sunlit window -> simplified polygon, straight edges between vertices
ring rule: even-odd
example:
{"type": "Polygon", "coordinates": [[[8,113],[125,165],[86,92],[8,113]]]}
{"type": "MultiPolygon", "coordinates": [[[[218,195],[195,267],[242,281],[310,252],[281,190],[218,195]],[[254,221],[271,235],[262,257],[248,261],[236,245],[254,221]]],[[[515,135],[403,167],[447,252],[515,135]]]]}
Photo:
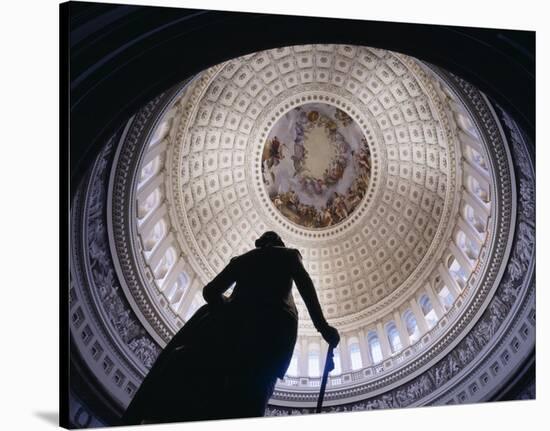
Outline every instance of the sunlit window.
{"type": "Polygon", "coordinates": [[[393,321],[386,324],[386,332],[392,353],[396,353],[402,349],[402,345],[399,334],[398,329],[393,321]]]}
{"type": "Polygon", "coordinates": [[[463,130],[467,131],[470,136],[475,139],[480,137],[473,123],[468,116],[464,115],[460,115],[456,117],[457,122],[463,130]]]}
{"type": "Polygon", "coordinates": [[[140,186],[153,176],[159,171],[160,165],[160,156],[156,156],[154,159],[149,162],[142,168],[140,173],[139,184],[140,186]]]}
{"type": "Polygon", "coordinates": [[[489,195],[488,191],[484,188],[482,186],[476,178],[469,176],[470,191],[474,194],[483,202],[489,202],[489,195]]]}
{"type": "Polygon", "coordinates": [[[464,212],[466,220],[468,221],[470,225],[480,233],[483,233],[485,230],[485,223],[478,217],[473,209],[470,205],[465,205],[465,209],[464,212]]]}
{"type": "Polygon", "coordinates": [[[438,295],[441,299],[441,303],[442,302],[445,309],[445,310],[449,310],[451,308],[455,298],[454,297],[450,291],[447,286],[444,285],[438,293],[438,295]]]}
{"type": "Polygon", "coordinates": [[[465,286],[468,278],[468,275],[464,269],[454,257],[451,257],[449,264],[449,271],[451,275],[462,288],[465,286]]]}
{"type": "Polygon", "coordinates": [[[350,344],[349,349],[350,354],[351,366],[352,370],[356,370],[362,368],[362,361],[359,344],[357,342],[353,342],[355,343],[350,344]]]}
{"type": "Polygon", "coordinates": [[[176,280],[170,288],[167,293],[167,298],[171,304],[175,304],[179,303],[187,289],[189,281],[187,274],[183,272],[181,272],[176,279],[176,280]]]}
{"type": "Polygon", "coordinates": [[[308,354],[308,376],[311,377],[319,377],[320,375],[320,362],[319,364],[320,358],[319,351],[316,349],[312,350],[310,350],[308,354]]]}
{"type": "Polygon", "coordinates": [[[457,234],[457,244],[459,248],[463,251],[470,261],[474,261],[479,254],[479,248],[477,244],[469,239],[464,232],[460,231],[457,234]]]}
{"type": "Polygon", "coordinates": [[[198,309],[198,308],[202,306],[205,302],[200,292],[197,292],[194,297],[186,313],[185,318],[187,320],[189,320],[198,309]]]}
{"type": "Polygon", "coordinates": [[[295,351],[294,353],[291,360],[286,374],[290,376],[298,376],[298,357],[295,351]]]}
{"type": "Polygon", "coordinates": [[[160,203],[161,194],[158,188],[151,192],[148,196],[144,201],[139,202],[138,207],[138,218],[142,219],[148,215],[151,211],[157,207],[160,203]]]}
{"type": "Polygon", "coordinates": [[[176,253],[173,247],[169,247],[166,251],[164,255],[155,269],[155,277],[159,280],[164,278],[174,263],[176,259],[176,253]]]}
{"type": "Polygon", "coordinates": [[[377,333],[373,331],[370,331],[367,337],[367,341],[372,362],[375,364],[381,362],[383,358],[382,351],[379,339],[377,333]]]}
{"type": "Polygon", "coordinates": [[[144,247],[146,251],[152,250],[159,241],[165,236],[167,229],[165,220],[161,218],[154,226],[150,234],[145,241],[144,247]]]}
{"type": "Polygon", "coordinates": [[[437,316],[429,299],[427,295],[423,295],[420,299],[419,304],[421,308],[429,328],[434,327],[437,322],[437,316]]]}
{"type": "Polygon", "coordinates": [[[420,331],[414,314],[411,310],[407,310],[404,314],[404,319],[408,335],[411,343],[416,342],[420,337],[420,331]]]}
{"type": "Polygon", "coordinates": [[[152,147],[158,144],[167,134],[170,128],[170,127],[172,120],[173,119],[169,118],[162,121],[162,122],[157,128],[154,132],[153,136],[152,136],[148,146],[152,147]]]}
{"type": "Polygon", "coordinates": [[[471,153],[471,157],[473,162],[478,166],[487,171],[488,168],[485,159],[478,151],[473,148],[470,147],[469,150],[471,153]]]}

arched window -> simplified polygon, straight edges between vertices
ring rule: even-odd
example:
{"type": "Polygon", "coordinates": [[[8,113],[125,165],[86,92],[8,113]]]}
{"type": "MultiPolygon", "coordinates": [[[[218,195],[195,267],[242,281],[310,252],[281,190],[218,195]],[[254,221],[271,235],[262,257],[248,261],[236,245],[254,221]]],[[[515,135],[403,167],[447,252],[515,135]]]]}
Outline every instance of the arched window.
{"type": "Polygon", "coordinates": [[[320,372],[320,350],[319,345],[315,344],[309,345],[308,358],[308,377],[319,377],[321,373],[320,372]]]}
{"type": "Polygon", "coordinates": [[[138,206],[138,218],[143,219],[160,204],[161,194],[159,188],[157,188],[147,196],[147,198],[142,201],[139,201],[138,206]]]}
{"type": "Polygon", "coordinates": [[[468,151],[470,154],[470,160],[476,165],[486,171],[488,170],[487,164],[484,157],[476,150],[472,147],[468,147],[468,151]]]}
{"type": "Polygon", "coordinates": [[[465,218],[468,222],[477,232],[481,233],[485,232],[485,224],[482,219],[479,218],[472,207],[469,205],[465,205],[464,212],[464,214],[465,218]]]}
{"type": "Polygon", "coordinates": [[[138,188],[140,186],[157,173],[160,169],[160,156],[156,156],[155,158],[150,161],[141,169],[138,188]]]}
{"type": "Polygon", "coordinates": [[[411,310],[407,310],[403,315],[407,331],[411,344],[416,342],[420,337],[420,331],[414,314],[411,310]]]}
{"type": "Polygon", "coordinates": [[[475,139],[479,138],[479,135],[473,123],[468,116],[464,115],[458,115],[455,117],[458,124],[462,130],[463,130],[473,138],[475,139]]]}
{"type": "Polygon", "coordinates": [[[176,253],[173,247],[169,247],[166,251],[164,255],[157,266],[154,271],[156,280],[163,280],[174,263],[176,259],[176,253]]]}
{"type": "Polygon", "coordinates": [[[353,337],[353,338],[350,339],[349,344],[349,353],[351,362],[351,366],[352,370],[357,370],[361,368],[362,368],[362,361],[359,344],[357,339],[353,337]]]}
{"type": "Polygon", "coordinates": [[[339,347],[338,347],[333,350],[334,356],[333,358],[334,362],[334,369],[328,374],[333,375],[338,375],[342,373],[341,364],[340,354],[339,347]]]}
{"type": "Polygon", "coordinates": [[[189,284],[189,278],[185,272],[181,272],[176,279],[176,280],[169,289],[166,294],[167,298],[171,304],[175,304],[179,303],[183,296],[186,291],[189,284]]]}
{"type": "Polygon", "coordinates": [[[487,189],[481,185],[477,179],[471,176],[469,176],[469,180],[468,182],[469,186],[469,190],[483,202],[485,203],[489,202],[489,193],[487,189]]]}
{"type": "Polygon", "coordinates": [[[451,275],[456,281],[459,286],[463,289],[468,279],[468,275],[467,275],[465,270],[453,256],[451,256],[448,263],[449,271],[451,275]]]}
{"type": "Polygon", "coordinates": [[[426,321],[430,329],[436,325],[437,321],[437,316],[429,299],[427,295],[422,295],[419,301],[419,304],[424,315],[426,321]]]}
{"type": "Polygon", "coordinates": [[[374,331],[370,331],[367,337],[367,343],[368,345],[372,363],[375,364],[381,362],[383,358],[382,351],[379,339],[377,333],[374,331]]]}
{"type": "Polygon", "coordinates": [[[479,254],[479,246],[469,239],[463,231],[459,231],[456,237],[456,241],[458,246],[464,253],[470,261],[474,261],[479,254]]]}
{"type": "Polygon", "coordinates": [[[161,124],[157,127],[153,134],[149,143],[148,146],[150,148],[158,144],[167,134],[170,128],[170,126],[172,122],[172,118],[168,118],[164,120],[163,120],[161,124]]]}
{"type": "Polygon", "coordinates": [[[148,236],[144,242],[144,247],[145,251],[151,251],[160,241],[165,235],[167,231],[167,227],[166,223],[164,219],[160,219],[154,226],[151,232],[148,236]]]}
{"type": "Polygon", "coordinates": [[[440,290],[437,295],[441,298],[441,302],[442,302],[445,309],[445,310],[449,310],[451,308],[455,298],[454,297],[450,291],[447,286],[444,285],[440,290]]]}
{"type": "Polygon", "coordinates": [[[402,345],[397,327],[396,328],[395,322],[392,321],[387,324],[385,328],[387,337],[389,342],[392,353],[396,353],[402,349],[402,345]]]}

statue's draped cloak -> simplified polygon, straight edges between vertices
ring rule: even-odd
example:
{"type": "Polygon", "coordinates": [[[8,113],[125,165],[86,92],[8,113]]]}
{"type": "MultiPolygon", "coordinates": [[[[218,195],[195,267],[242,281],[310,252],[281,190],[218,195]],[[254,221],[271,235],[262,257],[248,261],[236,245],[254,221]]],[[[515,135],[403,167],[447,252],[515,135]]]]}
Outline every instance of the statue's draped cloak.
{"type": "Polygon", "coordinates": [[[272,386],[277,376],[282,379],[290,363],[297,337],[298,317],[291,291],[293,279],[302,295],[315,326],[319,329],[326,324],[313,285],[301,262],[301,257],[297,250],[283,247],[265,247],[256,249],[235,258],[204,288],[203,294],[208,303],[199,309],[173,338],[163,351],[148,374],[122,418],[124,424],[135,424],[145,420],[152,422],[168,422],[219,418],[229,416],[220,406],[232,404],[228,398],[232,392],[225,383],[230,375],[232,382],[239,382],[239,375],[244,379],[256,379],[272,386]],[[236,282],[230,301],[225,300],[221,294],[236,282]]]}

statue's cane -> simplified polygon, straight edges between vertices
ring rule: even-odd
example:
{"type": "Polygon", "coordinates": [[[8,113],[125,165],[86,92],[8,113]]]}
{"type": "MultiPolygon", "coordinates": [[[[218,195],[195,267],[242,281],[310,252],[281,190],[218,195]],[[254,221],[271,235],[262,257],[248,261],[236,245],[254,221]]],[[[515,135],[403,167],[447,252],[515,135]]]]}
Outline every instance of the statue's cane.
{"type": "Polygon", "coordinates": [[[321,384],[319,396],[317,404],[316,413],[320,413],[322,408],[323,401],[329,372],[334,369],[334,355],[333,351],[335,346],[329,345],[326,358],[321,384]]]}

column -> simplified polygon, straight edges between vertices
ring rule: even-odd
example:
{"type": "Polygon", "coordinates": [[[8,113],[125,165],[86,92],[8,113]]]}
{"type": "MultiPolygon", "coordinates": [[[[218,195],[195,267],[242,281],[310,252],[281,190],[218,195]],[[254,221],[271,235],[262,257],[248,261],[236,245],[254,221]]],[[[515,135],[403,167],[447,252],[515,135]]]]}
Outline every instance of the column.
{"type": "Polygon", "coordinates": [[[340,358],[342,371],[344,373],[351,371],[351,359],[349,354],[348,337],[345,335],[341,334],[341,339],[339,345],[340,358]]]}
{"type": "Polygon", "coordinates": [[[488,186],[488,180],[490,179],[489,174],[488,172],[482,169],[481,168],[471,164],[467,161],[465,161],[463,165],[465,171],[469,174],[477,179],[480,183],[480,185],[482,184],[486,186],[488,186]]]}
{"type": "Polygon", "coordinates": [[[184,265],[184,263],[179,257],[178,259],[175,263],[170,269],[164,280],[161,291],[169,293],[165,291],[176,282],[177,277],[183,269],[184,265]]]}
{"type": "Polygon", "coordinates": [[[155,176],[144,184],[137,194],[138,201],[141,201],[145,199],[158,187],[164,183],[164,174],[160,173],[155,176]]]}
{"type": "Polygon", "coordinates": [[[419,328],[420,334],[422,335],[428,332],[428,327],[423,313],[418,303],[414,297],[410,300],[411,308],[415,316],[417,324],[419,328]]]}
{"type": "Polygon", "coordinates": [[[426,284],[426,292],[428,296],[438,319],[440,319],[445,313],[440,301],[436,295],[433,289],[430,284],[426,284]]]}
{"type": "Polygon", "coordinates": [[[160,140],[164,139],[168,133],[170,128],[171,120],[170,118],[167,118],[160,123],[156,129],[149,143],[149,147],[152,147],[157,144],[160,140]]]}
{"type": "Polygon", "coordinates": [[[366,339],[366,335],[363,329],[358,330],[359,345],[361,354],[362,362],[364,367],[368,367],[372,365],[371,359],[369,354],[368,352],[368,348],[366,339]]]}
{"type": "Polygon", "coordinates": [[[487,218],[489,215],[489,210],[486,205],[481,203],[469,190],[465,189],[466,193],[463,194],[463,198],[474,210],[474,212],[480,215],[481,219],[487,218]]]}
{"type": "Polygon", "coordinates": [[[180,314],[189,307],[192,301],[195,294],[198,290],[201,290],[200,294],[202,295],[202,284],[199,279],[194,272],[188,271],[190,272],[186,272],[189,278],[189,284],[177,309],[177,313],[180,314]]]}
{"type": "Polygon", "coordinates": [[[461,291],[461,289],[454,278],[450,276],[450,275],[447,269],[440,263],[438,267],[438,271],[443,280],[444,280],[445,284],[453,296],[456,298],[460,295],[461,291]]]}
{"type": "Polygon", "coordinates": [[[453,242],[451,242],[449,246],[449,248],[451,252],[461,265],[467,273],[471,273],[473,268],[471,263],[468,258],[461,249],[459,249],[457,245],[453,242]]]}
{"type": "Polygon", "coordinates": [[[407,332],[405,327],[404,327],[402,319],[400,314],[398,310],[396,310],[393,314],[395,323],[398,330],[403,350],[404,349],[410,346],[410,340],[407,332]]]}
{"type": "Polygon", "coordinates": [[[391,351],[388,338],[383,326],[381,322],[377,322],[376,326],[379,339],[381,346],[383,357],[385,359],[391,356],[391,351]]]}
{"type": "Polygon", "coordinates": [[[150,162],[157,156],[166,150],[167,145],[167,141],[163,141],[161,144],[154,147],[147,151],[143,158],[142,165],[140,166],[144,167],[150,162]]]}
{"type": "Polygon", "coordinates": [[[477,139],[472,137],[468,134],[461,130],[459,130],[458,133],[458,137],[460,142],[467,145],[471,146],[473,148],[481,154],[483,154],[483,151],[480,144],[477,139]]]}
{"type": "Polygon", "coordinates": [[[170,233],[162,239],[160,243],[155,249],[151,255],[148,260],[148,264],[153,272],[160,262],[160,261],[168,249],[172,244],[174,239],[172,233],[170,233]]]}
{"type": "Polygon", "coordinates": [[[202,298],[202,289],[201,291],[203,285],[198,277],[192,277],[190,283],[189,287],[178,309],[178,313],[187,312],[192,303],[195,296],[199,291],[202,298]]]}
{"type": "Polygon", "coordinates": [[[477,245],[478,249],[481,249],[481,238],[480,233],[476,230],[461,216],[460,216],[457,223],[459,227],[465,234],[468,239],[477,245]]]}
{"type": "Polygon", "coordinates": [[[139,228],[140,234],[144,240],[150,235],[154,227],[159,220],[166,214],[167,210],[166,205],[162,204],[162,205],[156,208],[150,215],[150,216],[145,219],[139,228]]]}

